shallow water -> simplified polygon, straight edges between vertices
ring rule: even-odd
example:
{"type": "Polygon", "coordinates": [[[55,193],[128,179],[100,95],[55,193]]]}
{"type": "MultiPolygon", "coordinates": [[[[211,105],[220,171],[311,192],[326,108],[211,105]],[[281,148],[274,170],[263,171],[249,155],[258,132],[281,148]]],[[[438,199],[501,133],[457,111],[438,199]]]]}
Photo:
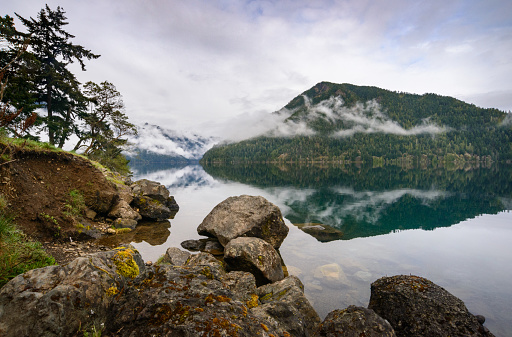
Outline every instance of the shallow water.
{"type": "Polygon", "coordinates": [[[442,286],[463,301],[472,313],[484,315],[487,320],[485,324],[496,336],[506,336],[512,329],[510,314],[512,307],[512,268],[510,262],[512,255],[512,191],[510,168],[478,169],[457,172],[433,171],[404,171],[398,168],[383,169],[311,168],[208,168],[209,175],[199,166],[134,168],[134,180],[143,178],[158,181],[167,186],[181,208],[171,221],[171,227],[159,226],[157,235],[147,239],[140,235],[130,239],[146,260],[155,261],[171,246],[179,247],[183,240],[200,238],[195,229],[216,204],[231,196],[246,194],[263,196],[280,207],[291,231],[279,250],[290,274],[297,275],[305,285],[305,293],[322,318],[332,310],[353,304],[367,307],[370,294],[370,284],[381,276],[401,274],[411,274],[425,277],[442,286]],[[326,228],[309,234],[298,228],[304,224],[322,225],[326,228]]]}

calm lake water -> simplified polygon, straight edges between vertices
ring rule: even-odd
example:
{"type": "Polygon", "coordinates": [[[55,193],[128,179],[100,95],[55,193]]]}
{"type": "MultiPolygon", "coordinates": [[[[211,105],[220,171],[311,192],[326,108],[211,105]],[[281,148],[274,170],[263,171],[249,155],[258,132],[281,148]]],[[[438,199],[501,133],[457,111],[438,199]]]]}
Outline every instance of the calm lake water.
{"type": "Polygon", "coordinates": [[[380,277],[401,274],[411,274],[425,277],[442,286],[463,301],[472,313],[484,315],[487,319],[485,325],[497,336],[509,336],[512,329],[512,201],[512,171],[511,166],[460,170],[403,170],[397,167],[383,168],[276,166],[258,165],[254,166],[210,167],[204,169],[200,166],[167,167],[163,165],[133,166],[135,180],[144,178],[160,182],[168,188],[180,206],[180,210],[170,224],[153,227],[141,227],[130,239],[146,260],[155,261],[171,246],[179,247],[183,240],[201,238],[195,230],[206,215],[219,203],[229,197],[245,194],[262,196],[280,207],[290,232],[279,250],[290,274],[297,275],[305,285],[305,293],[322,318],[330,311],[353,304],[367,307],[370,295],[370,284],[380,277]]]}

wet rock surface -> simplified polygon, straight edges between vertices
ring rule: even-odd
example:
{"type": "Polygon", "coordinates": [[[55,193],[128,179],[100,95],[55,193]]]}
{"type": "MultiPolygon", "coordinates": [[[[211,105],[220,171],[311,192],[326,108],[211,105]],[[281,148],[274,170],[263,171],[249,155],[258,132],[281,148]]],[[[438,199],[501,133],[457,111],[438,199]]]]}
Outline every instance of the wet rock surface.
{"type": "Polygon", "coordinates": [[[477,318],[469,312],[463,302],[443,288],[424,278],[415,276],[398,275],[398,276],[380,278],[371,285],[371,295],[369,307],[382,317],[389,321],[395,330],[397,336],[494,336],[484,326],[480,324],[477,318]]]}
{"type": "Polygon", "coordinates": [[[238,237],[257,237],[262,239],[269,243],[275,248],[279,248],[284,239],[287,235],[289,230],[284,221],[281,212],[277,206],[271,203],[261,196],[255,196],[241,195],[243,196],[231,197],[218,204],[204,219],[197,229],[199,234],[217,238],[223,246],[227,245],[229,241],[238,237]]]}
{"type": "Polygon", "coordinates": [[[368,337],[395,337],[396,335],[392,327],[389,322],[377,315],[373,310],[361,307],[351,306],[342,310],[335,310],[329,313],[319,327],[317,337],[334,337],[338,336],[355,337],[365,336],[368,337]]]}

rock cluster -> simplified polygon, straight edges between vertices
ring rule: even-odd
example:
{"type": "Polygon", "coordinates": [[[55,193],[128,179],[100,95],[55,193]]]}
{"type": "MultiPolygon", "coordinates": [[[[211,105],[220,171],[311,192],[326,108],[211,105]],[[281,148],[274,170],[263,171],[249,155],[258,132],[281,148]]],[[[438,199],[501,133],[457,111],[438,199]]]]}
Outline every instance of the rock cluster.
{"type": "MultiPolygon", "coordinates": [[[[162,221],[173,217],[179,209],[174,197],[169,195],[169,192],[166,187],[157,182],[142,179],[129,185],[121,184],[116,184],[117,194],[113,196],[102,196],[100,192],[97,199],[94,204],[97,212],[101,214],[107,214],[107,218],[112,219],[114,228],[124,228],[135,229],[139,221],[142,219],[158,221],[162,221]]],[[[98,214],[95,212],[88,216],[93,219],[98,214]]]]}
{"type": "MultiPolygon", "coordinates": [[[[224,263],[209,253],[201,252],[195,255],[171,246],[158,264],[145,264],[140,255],[133,247],[129,246],[78,258],[68,264],[37,269],[16,277],[0,290],[0,336],[74,336],[100,330],[102,336],[308,336],[452,336],[493,337],[483,325],[485,318],[469,313],[463,302],[432,282],[417,276],[403,276],[383,277],[372,284],[369,308],[350,306],[346,309],[331,311],[322,323],[305,295],[302,282],[295,276],[285,276],[281,267],[282,261],[273,244],[282,242],[287,231],[277,228],[278,237],[260,229],[270,222],[279,222],[280,215],[268,201],[256,197],[242,196],[229,201],[237,211],[229,212],[229,206],[222,212],[235,213],[242,219],[254,218],[265,219],[251,225],[251,230],[238,231],[238,235],[228,233],[226,224],[221,223],[221,232],[210,226],[210,233],[220,233],[230,240],[224,241],[224,263]],[[268,202],[267,212],[273,215],[259,213],[257,217],[250,213],[250,207],[244,209],[242,199],[246,205],[268,202]],[[254,232],[261,237],[253,237],[254,232]]],[[[197,243],[197,247],[216,246],[211,239],[197,243]]],[[[331,274],[337,270],[327,266],[319,272],[331,274]]],[[[231,218],[232,223],[239,223],[236,216],[231,218]]]]}

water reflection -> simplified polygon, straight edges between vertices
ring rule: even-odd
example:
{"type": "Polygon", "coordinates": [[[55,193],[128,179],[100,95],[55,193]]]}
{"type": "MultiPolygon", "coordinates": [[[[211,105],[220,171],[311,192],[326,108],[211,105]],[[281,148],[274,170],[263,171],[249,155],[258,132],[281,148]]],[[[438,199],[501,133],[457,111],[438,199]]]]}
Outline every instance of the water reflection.
{"type": "Polygon", "coordinates": [[[152,246],[163,245],[167,240],[170,234],[171,223],[168,221],[159,221],[157,222],[145,221],[139,223],[135,229],[126,233],[103,237],[98,240],[98,244],[114,248],[125,243],[135,243],[146,242],[152,246]]]}
{"type": "Polygon", "coordinates": [[[458,171],[434,170],[403,170],[397,167],[382,168],[322,167],[290,167],[263,165],[255,166],[209,166],[204,168],[212,176],[257,186],[275,195],[285,206],[282,210],[284,216],[300,229],[322,242],[380,235],[403,230],[416,229],[431,230],[441,227],[448,227],[467,219],[483,214],[496,214],[501,211],[511,209],[512,188],[510,184],[510,168],[482,168],[458,171]]]}
{"type": "Polygon", "coordinates": [[[305,294],[322,318],[332,310],[354,305],[368,306],[371,282],[385,275],[411,274],[425,277],[440,285],[464,301],[471,312],[487,316],[486,326],[497,336],[506,336],[512,329],[510,317],[512,298],[510,258],[512,254],[512,212],[503,210],[512,209],[511,167],[451,171],[445,170],[405,170],[395,167],[382,168],[332,167],[281,167],[260,165],[252,167],[206,167],[206,172],[198,165],[160,168],[134,172],[134,180],[143,178],[159,181],[168,187],[181,208],[172,222],[172,234],[162,233],[168,238],[162,245],[152,245],[145,241],[134,244],[146,261],[155,261],[170,247],[180,247],[181,242],[190,239],[201,239],[196,229],[207,214],[220,202],[231,196],[245,194],[262,196],[280,207],[290,231],[279,251],[290,274],[298,276],[305,285],[305,294]]]}

